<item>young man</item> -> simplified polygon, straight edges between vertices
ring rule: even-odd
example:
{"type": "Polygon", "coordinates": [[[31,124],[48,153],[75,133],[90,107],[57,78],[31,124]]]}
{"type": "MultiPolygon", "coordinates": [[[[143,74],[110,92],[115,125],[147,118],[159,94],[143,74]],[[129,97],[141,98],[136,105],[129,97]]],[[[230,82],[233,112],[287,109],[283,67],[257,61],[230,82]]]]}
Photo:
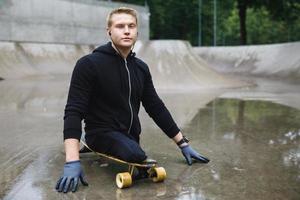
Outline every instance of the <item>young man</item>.
{"type": "Polygon", "coordinates": [[[84,178],[83,172],[79,160],[79,141],[81,137],[81,120],[85,119],[86,142],[93,150],[114,156],[129,162],[143,162],[147,157],[145,153],[141,148],[139,144],[139,136],[141,129],[138,114],[141,102],[146,111],[155,122],[165,133],[169,137],[179,146],[188,164],[192,165],[192,158],[204,163],[210,162],[208,159],[203,157],[193,150],[189,144],[187,139],[183,136],[164,104],[157,94],[153,84],[150,72],[147,65],[142,61],[136,57],[132,50],[138,36],[137,27],[137,14],[135,10],[123,7],[114,10],[108,15],[107,22],[107,33],[111,39],[111,42],[99,47],[93,51],[93,53],[85,56],[78,60],[74,69],[71,80],[67,103],[65,108],[64,125],[64,141],[66,156],[66,162],[64,166],[63,173],[57,183],[56,188],[58,192],[76,191],[80,179],[83,185],[88,185],[84,178]]]}

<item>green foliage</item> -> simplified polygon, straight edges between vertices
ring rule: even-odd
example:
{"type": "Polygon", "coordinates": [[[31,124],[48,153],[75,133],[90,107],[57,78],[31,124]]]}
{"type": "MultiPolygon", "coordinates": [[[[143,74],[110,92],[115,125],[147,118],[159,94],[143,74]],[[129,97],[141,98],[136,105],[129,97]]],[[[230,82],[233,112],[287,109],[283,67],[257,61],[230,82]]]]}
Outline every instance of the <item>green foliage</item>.
{"type": "MultiPolygon", "coordinates": [[[[248,2],[247,7],[246,25],[247,31],[247,38],[248,44],[258,44],[300,41],[300,2],[295,0],[252,0],[244,2],[248,2]]],[[[198,45],[199,29],[199,0],[193,0],[185,1],[179,0],[148,0],[147,3],[151,14],[150,19],[150,39],[180,39],[190,41],[192,45],[198,45]]],[[[238,13],[237,0],[233,1],[225,1],[217,0],[217,45],[240,45],[240,21],[238,13]]],[[[201,40],[203,46],[209,46],[213,45],[213,1],[202,0],[202,28],[201,26],[202,36],[201,40]]],[[[119,0],[119,1],[141,5],[145,5],[146,1],[142,0],[119,0]]]]}
{"type": "MultiPolygon", "coordinates": [[[[276,21],[272,19],[273,17],[271,13],[263,6],[259,8],[248,8],[247,15],[246,24],[248,32],[247,37],[248,44],[256,44],[277,43],[291,41],[296,41],[300,39],[299,29],[300,25],[300,16],[294,20],[297,22],[291,21],[285,21],[281,19],[276,21]]],[[[238,10],[234,9],[230,14],[230,15],[227,19],[223,21],[224,33],[224,38],[225,44],[223,43],[222,45],[239,45],[239,23],[238,10]]]]}
{"type": "Polygon", "coordinates": [[[194,43],[197,41],[198,27],[197,29],[198,23],[197,18],[195,21],[195,16],[197,16],[197,9],[194,8],[197,7],[197,0],[191,0],[188,4],[184,1],[170,0],[161,1],[157,0],[153,0],[148,2],[151,15],[150,21],[150,25],[151,29],[150,36],[153,39],[179,39],[188,40],[194,43]]]}
{"type": "Polygon", "coordinates": [[[222,26],[224,34],[222,40],[223,41],[222,45],[228,44],[229,43],[232,45],[238,45],[240,41],[239,21],[238,10],[234,9],[235,10],[232,10],[229,16],[222,22],[222,26]]]}
{"type": "Polygon", "coordinates": [[[252,8],[248,9],[247,14],[247,22],[246,22],[248,30],[248,42],[251,44],[271,43],[274,42],[281,42],[279,37],[278,36],[284,37],[284,27],[282,22],[276,22],[272,21],[269,12],[263,7],[260,8],[256,10],[252,8]]]}

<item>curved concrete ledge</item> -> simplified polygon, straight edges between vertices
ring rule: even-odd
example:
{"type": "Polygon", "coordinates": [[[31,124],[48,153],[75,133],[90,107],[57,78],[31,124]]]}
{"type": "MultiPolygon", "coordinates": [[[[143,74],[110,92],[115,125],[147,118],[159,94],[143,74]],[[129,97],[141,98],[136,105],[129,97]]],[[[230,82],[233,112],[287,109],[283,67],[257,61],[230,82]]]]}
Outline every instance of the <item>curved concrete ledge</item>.
{"type": "Polygon", "coordinates": [[[203,59],[209,63],[214,69],[220,72],[231,73],[235,73],[247,75],[263,76],[272,77],[277,77],[293,79],[299,80],[300,76],[300,42],[296,42],[292,43],[277,44],[267,45],[240,46],[236,47],[199,47],[193,48],[196,53],[203,59]]]}
{"type": "MultiPolygon", "coordinates": [[[[156,41],[143,42],[138,41],[135,47],[135,51],[137,52],[137,56],[142,58],[149,66],[152,73],[155,85],[160,89],[189,90],[205,88],[216,88],[238,87],[244,84],[241,82],[227,78],[210,69],[208,65],[192,51],[191,45],[187,41],[169,40],[158,40],[156,41]]],[[[6,79],[16,79],[28,76],[32,76],[66,74],[71,73],[77,59],[91,52],[97,46],[91,45],[53,44],[39,43],[27,43],[5,42],[0,42],[0,76],[6,79]]]]}
{"type": "Polygon", "coordinates": [[[189,42],[178,40],[153,40],[151,41],[144,41],[139,44],[137,50],[137,55],[143,59],[148,64],[152,74],[154,82],[162,89],[170,89],[183,90],[207,88],[222,88],[239,86],[244,84],[239,81],[231,79],[219,74],[215,70],[211,69],[205,61],[195,54],[189,42]]]}
{"type": "Polygon", "coordinates": [[[88,53],[96,46],[88,45],[76,45],[58,44],[36,43],[28,43],[6,42],[0,42],[0,76],[6,79],[15,79],[24,77],[29,76],[44,75],[67,74],[71,73],[77,59],[83,55],[88,53]]]}

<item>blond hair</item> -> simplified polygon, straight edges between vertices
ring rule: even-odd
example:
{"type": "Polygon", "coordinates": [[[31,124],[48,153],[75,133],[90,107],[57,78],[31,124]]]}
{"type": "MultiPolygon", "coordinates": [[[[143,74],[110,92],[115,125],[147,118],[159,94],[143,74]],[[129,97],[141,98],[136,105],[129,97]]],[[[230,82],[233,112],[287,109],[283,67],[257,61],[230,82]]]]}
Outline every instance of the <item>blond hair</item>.
{"type": "Polygon", "coordinates": [[[134,9],[126,7],[120,7],[118,8],[113,10],[108,14],[107,19],[107,28],[110,28],[112,24],[112,20],[111,19],[114,14],[128,14],[132,16],[136,19],[136,23],[138,22],[137,15],[137,11],[134,9]]]}

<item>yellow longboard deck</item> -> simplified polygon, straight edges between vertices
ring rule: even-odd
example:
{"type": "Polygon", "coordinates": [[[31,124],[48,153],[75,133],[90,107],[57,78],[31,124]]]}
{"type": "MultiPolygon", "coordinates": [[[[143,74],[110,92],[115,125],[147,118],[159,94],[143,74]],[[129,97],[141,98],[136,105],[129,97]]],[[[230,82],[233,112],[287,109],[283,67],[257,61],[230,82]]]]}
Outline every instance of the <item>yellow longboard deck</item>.
{"type": "Polygon", "coordinates": [[[83,146],[92,152],[99,156],[103,157],[107,159],[113,160],[113,161],[125,164],[132,166],[139,167],[145,167],[150,168],[148,167],[153,167],[157,166],[157,162],[156,161],[143,163],[134,163],[125,161],[118,158],[114,157],[113,156],[98,152],[97,152],[92,149],[82,140],[80,141],[83,145],[83,146]]]}
{"type": "Polygon", "coordinates": [[[167,176],[166,173],[165,169],[163,167],[159,167],[158,168],[156,160],[155,162],[135,163],[128,162],[103,153],[97,152],[91,149],[85,142],[81,140],[81,142],[85,148],[99,156],[100,156],[107,159],[112,160],[116,162],[125,164],[129,166],[128,172],[118,173],[116,176],[116,184],[118,188],[126,188],[131,186],[134,177],[133,176],[134,169],[138,167],[147,168],[148,178],[151,178],[153,182],[163,182],[167,176]]]}

